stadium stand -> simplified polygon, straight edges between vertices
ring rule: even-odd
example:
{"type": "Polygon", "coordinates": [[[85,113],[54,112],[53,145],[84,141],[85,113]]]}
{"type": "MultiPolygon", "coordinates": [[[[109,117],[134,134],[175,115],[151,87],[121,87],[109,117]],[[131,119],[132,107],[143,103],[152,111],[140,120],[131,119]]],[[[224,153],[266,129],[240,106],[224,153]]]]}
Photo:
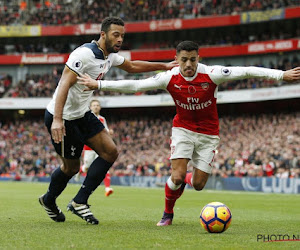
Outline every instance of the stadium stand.
{"type": "Polygon", "coordinates": [[[49,25],[64,25],[86,23],[99,23],[107,16],[119,16],[126,21],[143,21],[167,19],[178,18],[186,19],[210,15],[235,15],[245,11],[277,9],[284,7],[299,5],[300,3],[298,0],[270,0],[266,1],[258,0],[253,1],[217,0],[204,1],[194,0],[174,0],[170,1],[166,0],[138,1],[114,0],[96,1],[86,0],[82,1],[59,0],[55,1],[29,1],[28,6],[26,1],[9,1],[2,4],[1,9],[2,14],[0,18],[0,25],[7,25],[15,24],[32,25],[36,24],[49,25]]]}
{"type": "MultiPolygon", "coordinates": [[[[104,17],[114,15],[120,16],[131,25],[138,25],[132,30],[128,29],[123,49],[130,54],[132,60],[136,60],[145,55],[151,54],[142,60],[172,60],[174,48],[182,39],[196,40],[201,46],[202,62],[208,64],[239,65],[254,65],[280,69],[284,70],[299,66],[300,31],[299,12],[300,0],[250,0],[244,1],[226,0],[162,0],[148,1],[124,0],[96,1],[90,0],[78,1],[63,0],[45,1],[33,0],[21,1],[13,0],[0,2],[0,25],[8,25],[4,31],[0,29],[2,42],[0,46],[0,97],[4,97],[6,108],[11,98],[24,97],[34,101],[40,97],[51,97],[60,77],[64,62],[72,50],[83,43],[99,38],[99,25],[92,28],[94,24],[100,24],[104,17]],[[272,11],[261,13],[260,18],[253,17],[248,11],[272,11]],[[55,58],[54,64],[49,58],[52,54],[55,58]],[[36,25],[28,31],[28,26],[18,25],[36,25]],[[297,7],[286,11],[285,7],[297,7]],[[177,27],[176,20],[183,26],[177,27]],[[188,26],[183,23],[190,20],[188,26]],[[140,25],[142,30],[137,29],[140,25]]],[[[214,164],[213,176],[230,177],[230,176],[243,177],[275,176],[281,178],[296,178],[300,176],[299,107],[289,104],[288,113],[283,112],[280,107],[265,114],[250,114],[247,108],[238,114],[222,115],[220,120],[221,142],[214,164]]],[[[112,176],[164,176],[170,174],[169,149],[169,141],[171,129],[172,112],[158,113],[154,116],[135,115],[121,109],[127,116],[110,115],[111,108],[105,114],[111,128],[115,131],[114,138],[120,150],[120,156],[112,169],[112,176]]],[[[7,176],[20,180],[24,176],[30,177],[49,176],[59,165],[42,120],[43,106],[33,107],[39,111],[26,110],[27,116],[19,116],[16,110],[3,110],[0,101],[0,176],[7,176]]],[[[222,84],[219,88],[219,92],[242,89],[254,89],[286,85],[286,83],[275,83],[268,81],[245,80],[222,84]]],[[[117,70],[112,70],[105,79],[135,79],[148,77],[154,73],[129,75],[122,74],[117,70]]],[[[121,94],[96,92],[96,96],[121,94]]],[[[162,93],[161,91],[152,91],[145,94],[154,95],[162,93]]],[[[221,111],[232,108],[219,105],[221,111]]],[[[265,102],[258,103],[260,109],[265,106],[265,102]]]]}
{"type": "MultiPolygon", "coordinates": [[[[256,32],[252,29],[247,29],[245,32],[245,27],[237,26],[219,29],[214,32],[208,32],[206,35],[204,30],[198,29],[194,30],[193,38],[200,46],[204,47],[216,45],[222,46],[227,45],[232,45],[273,40],[288,39],[300,37],[300,23],[295,21],[290,21],[285,25],[281,25],[279,30],[274,30],[271,24],[263,24],[260,32],[256,32]]],[[[98,36],[86,36],[86,40],[75,38],[70,46],[70,41],[60,37],[44,39],[30,39],[29,41],[19,40],[17,44],[15,40],[8,40],[6,44],[0,44],[0,54],[38,53],[70,53],[75,48],[79,46],[84,42],[88,42],[97,37],[98,36]]],[[[137,49],[141,50],[156,49],[174,49],[178,43],[184,39],[177,39],[180,37],[185,37],[184,33],[177,30],[177,38],[167,41],[158,35],[152,35],[152,37],[146,36],[143,37],[135,36],[135,39],[131,38],[131,35],[126,35],[125,43],[122,47],[123,50],[128,50],[137,49]]],[[[167,35],[173,35],[174,32],[167,32],[167,35]]]]}
{"type": "Polygon", "coordinates": [[[12,77],[10,75],[6,74],[0,74],[0,98],[4,95],[5,95],[8,90],[11,86],[12,82],[12,77]]]}
{"type": "MultiPolygon", "coordinates": [[[[300,112],[291,113],[263,114],[258,116],[252,115],[226,116],[220,118],[220,132],[221,142],[215,159],[213,175],[222,177],[235,176],[239,177],[246,176],[276,176],[281,178],[294,177],[300,177],[300,138],[299,134],[300,120],[300,112]]],[[[172,122],[172,114],[165,114],[163,118],[157,118],[159,114],[155,116],[143,116],[121,119],[117,116],[109,118],[109,127],[114,130],[114,139],[120,152],[120,156],[113,166],[111,174],[118,176],[160,176],[170,174],[170,163],[168,159],[170,152],[169,144],[172,122]]],[[[0,175],[21,176],[48,176],[59,164],[51,145],[48,134],[41,120],[31,120],[6,121],[0,125],[0,175]]]]}

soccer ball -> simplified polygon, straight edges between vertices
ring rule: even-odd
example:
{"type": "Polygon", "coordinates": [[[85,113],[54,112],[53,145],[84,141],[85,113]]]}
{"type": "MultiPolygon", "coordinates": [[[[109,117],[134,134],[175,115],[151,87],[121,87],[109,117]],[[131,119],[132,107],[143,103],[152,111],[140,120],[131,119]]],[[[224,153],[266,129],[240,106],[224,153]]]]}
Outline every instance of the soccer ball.
{"type": "Polygon", "coordinates": [[[224,204],[220,202],[212,202],[203,207],[203,208],[200,215],[200,223],[204,229],[210,233],[221,233],[227,230],[230,225],[232,217],[231,213],[228,207],[224,204]]]}

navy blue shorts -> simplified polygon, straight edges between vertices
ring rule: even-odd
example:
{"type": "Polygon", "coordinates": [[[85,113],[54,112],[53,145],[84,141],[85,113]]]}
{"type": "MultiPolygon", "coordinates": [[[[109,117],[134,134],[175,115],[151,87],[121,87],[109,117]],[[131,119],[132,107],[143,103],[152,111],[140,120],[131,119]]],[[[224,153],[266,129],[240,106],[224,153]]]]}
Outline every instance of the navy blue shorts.
{"type": "MultiPolygon", "coordinates": [[[[61,156],[67,159],[79,159],[81,155],[84,145],[87,144],[87,140],[102,131],[105,127],[97,117],[89,110],[82,118],[74,120],[69,121],[64,119],[66,132],[66,136],[64,136],[64,142],[55,143],[51,137],[51,140],[56,152],[61,156]]],[[[53,119],[53,115],[46,110],[45,113],[44,121],[50,135],[51,136],[51,127],[53,119]]]]}

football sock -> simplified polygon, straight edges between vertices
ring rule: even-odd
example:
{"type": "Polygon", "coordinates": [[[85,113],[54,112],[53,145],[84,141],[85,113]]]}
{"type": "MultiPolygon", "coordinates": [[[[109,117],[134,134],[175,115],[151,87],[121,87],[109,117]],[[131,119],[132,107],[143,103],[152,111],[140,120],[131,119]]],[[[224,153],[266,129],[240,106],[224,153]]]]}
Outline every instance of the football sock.
{"type": "Polygon", "coordinates": [[[188,184],[192,187],[193,187],[192,183],[192,179],[193,173],[191,172],[187,172],[184,182],[187,184],[188,184]]]}
{"type": "Polygon", "coordinates": [[[57,197],[60,195],[67,185],[68,181],[73,177],[67,175],[62,171],[60,167],[59,167],[52,173],[51,178],[50,184],[47,192],[44,196],[44,201],[45,205],[49,205],[54,203],[57,197]]]}
{"type": "Polygon", "coordinates": [[[87,175],[79,191],[75,197],[74,198],[74,202],[80,204],[87,204],[88,199],[89,197],[92,193],[101,183],[105,177],[107,172],[112,165],[112,163],[110,163],[100,157],[97,157],[93,162],[89,168],[87,174],[87,175]]]}
{"type": "Polygon", "coordinates": [[[105,177],[104,182],[105,188],[109,188],[110,186],[110,173],[107,173],[105,177]]]}
{"type": "Polygon", "coordinates": [[[164,212],[169,214],[173,214],[174,213],[173,209],[175,205],[176,200],[182,195],[184,189],[180,188],[182,187],[182,184],[178,185],[176,185],[172,182],[171,177],[167,180],[165,187],[165,208],[164,212]]]}

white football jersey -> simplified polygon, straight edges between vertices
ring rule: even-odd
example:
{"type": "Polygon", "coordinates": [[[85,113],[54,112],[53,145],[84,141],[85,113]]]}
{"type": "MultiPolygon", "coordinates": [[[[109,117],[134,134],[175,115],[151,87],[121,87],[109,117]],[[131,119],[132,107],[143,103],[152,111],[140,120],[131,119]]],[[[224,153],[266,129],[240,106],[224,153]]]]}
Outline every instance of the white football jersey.
{"type": "MultiPolygon", "coordinates": [[[[86,73],[90,75],[93,79],[100,80],[109,70],[113,66],[118,66],[122,64],[126,59],[116,53],[111,53],[106,57],[102,49],[98,47],[97,43],[95,41],[91,41],[93,42],[84,44],[73,51],[70,55],[66,64],[68,68],[78,75],[86,73]]],[[[83,117],[85,113],[89,110],[89,105],[93,92],[94,91],[82,91],[86,87],[75,83],[69,90],[66,102],[64,107],[63,114],[63,119],[68,120],[72,120],[77,119],[83,117]]],[[[50,113],[54,115],[55,104],[57,93],[59,89],[59,84],[56,89],[52,99],[48,105],[47,109],[50,113]]]]}

